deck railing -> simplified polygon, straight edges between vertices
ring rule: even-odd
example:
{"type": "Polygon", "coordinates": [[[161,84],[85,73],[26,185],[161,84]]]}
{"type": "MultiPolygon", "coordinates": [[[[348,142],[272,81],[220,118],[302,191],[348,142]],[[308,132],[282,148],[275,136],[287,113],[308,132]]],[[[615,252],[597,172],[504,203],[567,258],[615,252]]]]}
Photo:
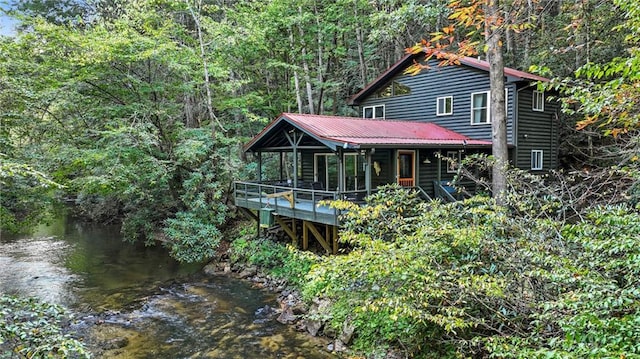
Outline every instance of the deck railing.
{"type": "Polygon", "coordinates": [[[434,181],[434,190],[436,197],[441,199],[446,202],[454,202],[458,200],[453,196],[456,194],[456,190],[449,182],[445,181],[434,181]]]}
{"type": "MultiPolygon", "coordinates": [[[[293,187],[282,181],[260,182],[254,182],[236,181],[234,185],[235,204],[246,209],[259,210],[265,208],[271,208],[274,212],[290,217],[331,224],[337,224],[340,211],[325,205],[319,206],[320,201],[329,201],[341,199],[363,204],[367,194],[366,190],[350,191],[331,191],[309,188],[293,187]]],[[[406,190],[415,190],[423,200],[431,200],[430,196],[420,187],[405,187],[406,190]]]]}
{"type": "Polygon", "coordinates": [[[290,215],[294,218],[299,218],[322,223],[337,224],[340,211],[325,205],[319,207],[319,202],[342,199],[357,202],[363,201],[367,191],[345,191],[341,192],[288,186],[286,182],[279,181],[262,183],[237,181],[234,185],[235,204],[248,209],[256,209],[271,208],[277,213],[290,215]]]}

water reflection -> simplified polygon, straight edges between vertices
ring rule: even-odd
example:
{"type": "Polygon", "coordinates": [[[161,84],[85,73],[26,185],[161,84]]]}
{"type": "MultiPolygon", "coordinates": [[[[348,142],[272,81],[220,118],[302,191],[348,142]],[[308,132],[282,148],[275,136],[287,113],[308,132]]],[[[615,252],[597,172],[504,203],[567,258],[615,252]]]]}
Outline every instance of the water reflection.
{"type": "MultiPolygon", "coordinates": [[[[34,296],[50,302],[67,306],[100,307],[112,296],[114,291],[130,288],[138,288],[181,277],[196,272],[202,265],[181,265],[169,257],[163,248],[123,243],[118,226],[94,225],[80,222],[61,215],[49,225],[40,226],[29,236],[0,235],[0,288],[1,292],[25,296],[34,296]]],[[[131,296],[124,296],[121,301],[131,300],[131,296]]]]}
{"type": "Polygon", "coordinates": [[[310,359],[333,358],[331,354],[324,351],[327,343],[297,332],[290,327],[279,324],[264,308],[277,305],[273,294],[253,288],[251,284],[226,277],[206,277],[199,274],[200,265],[184,266],[170,259],[165,250],[123,243],[117,226],[95,226],[67,219],[63,216],[50,225],[38,228],[33,235],[20,237],[0,236],[0,292],[36,297],[71,308],[79,318],[74,327],[84,338],[96,358],[306,358],[310,359]]]}
{"type": "Polygon", "coordinates": [[[64,266],[65,257],[71,250],[71,246],[64,241],[50,237],[32,238],[20,240],[0,240],[0,293],[5,293],[23,296],[35,296],[49,302],[59,304],[69,304],[75,301],[72,291],[75,282],[79,281],[80,277],[76,276],[64,266]]]}

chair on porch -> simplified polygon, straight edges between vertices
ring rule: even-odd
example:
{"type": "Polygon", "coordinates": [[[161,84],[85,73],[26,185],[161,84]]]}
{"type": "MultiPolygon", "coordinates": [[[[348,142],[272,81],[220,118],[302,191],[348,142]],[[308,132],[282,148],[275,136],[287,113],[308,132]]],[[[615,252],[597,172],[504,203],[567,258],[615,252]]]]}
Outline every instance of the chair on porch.
{"type": "MultiPolygon", "coordinates": [[[[321,182],[317,181],[311,183],[311,189],[314,191],[326,191],[324,184],[321,182]]],[[[329,200],[333,199],[333,196],[331,196],[325,193],[320,193],[322,194],[316,194],[314,195],[315,201],[329,200]]]]}

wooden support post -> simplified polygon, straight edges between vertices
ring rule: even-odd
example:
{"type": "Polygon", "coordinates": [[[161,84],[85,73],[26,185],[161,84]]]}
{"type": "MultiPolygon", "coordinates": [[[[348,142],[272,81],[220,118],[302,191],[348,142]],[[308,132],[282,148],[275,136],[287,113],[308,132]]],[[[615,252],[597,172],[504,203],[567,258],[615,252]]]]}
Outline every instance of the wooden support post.
{"type": "Polygon", "coordinates": [[[294,218],[292,218],[292,230],[294,235],[292,245],[296,248],[298,248],[298,244],[297,229],[297,220],[294,218]]]}
{"type": "Polygon", "coordinates": [[[325,229],[324,238],[326,243],[332,243],[331,239],[331,235],[332,233],[330,230],[330,225],[326,224],[325,225],[325,229]]]}
{"type": "Polygon", "coordinates": [[[308,248],[308,236],[307,221],[305,220],[303,220],[303,243],[302,248],[303,250],[307,250],[308,248]]]}
{"type": "Polygon", "coordinates": [[[297,237],[295,227],[295,221],[296,220],[292,219],[292,223],[293,229],[289,227],[285,221],[280,217],[282,216],[274,215],[275,220],[292,240],[295,245],[297,245],[297,237]]]}
{"type": "Polygon", "coordinates": [[[329,245],[324,239],[322,235],[320,233],[315,226],[313,222],[307,222],[307,229],[312,233],[315,238],[321,245],[326,251],[327,253],[331,253],[331,249],[329,245]]]}
{"type": "Polygon", "coordinates": [[[333,238],[333,254],[337,254],[338,252],[339,247],[338,244],[338,226],[332,226],[333,238]]]}

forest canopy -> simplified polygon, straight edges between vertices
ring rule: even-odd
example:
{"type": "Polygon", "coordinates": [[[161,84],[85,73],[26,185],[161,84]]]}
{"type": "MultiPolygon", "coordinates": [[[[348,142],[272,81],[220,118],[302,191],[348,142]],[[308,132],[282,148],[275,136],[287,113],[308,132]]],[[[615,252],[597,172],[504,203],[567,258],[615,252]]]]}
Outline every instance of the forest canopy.
{"type": "MultiPolygon", "coordinates": [[[[74,202],[79,213],[90,221],[120,222],[127,239],[164,243],[177,258],[188,262],[210,257],[230,216],[228,205],[230,184],[235,178],[251,178],[256,169],[244,159],[240,146],[282,111],[344,115],[357,115],[346,100],[404,54],[407,48],[445,27],[453,10],[447,1],[347,0],[324,2],[315,0],[227,1],[205,0],[48,0],[10,1],[8,13],[21,21],[14,36],[0,38],[0,140],[3,226],[14,231],[27,230],[46,215],[47,202],[63,199],[74,202]]],[[[535,70],[558,79],[552,86],[567,95],[562,158],[567,169],[617,165],[618,155],[626,150],[626,163],[634,162],[633,141],[637,115],[636,73],[628,71],[637,62],[638,14],[631,1],[616,1],[612,12],[610,2],[591,0],[579,2],[542,1],[504,3],[529,16],[530,26],[508,29],[502,45],[507,66],[535,70]]]]}

